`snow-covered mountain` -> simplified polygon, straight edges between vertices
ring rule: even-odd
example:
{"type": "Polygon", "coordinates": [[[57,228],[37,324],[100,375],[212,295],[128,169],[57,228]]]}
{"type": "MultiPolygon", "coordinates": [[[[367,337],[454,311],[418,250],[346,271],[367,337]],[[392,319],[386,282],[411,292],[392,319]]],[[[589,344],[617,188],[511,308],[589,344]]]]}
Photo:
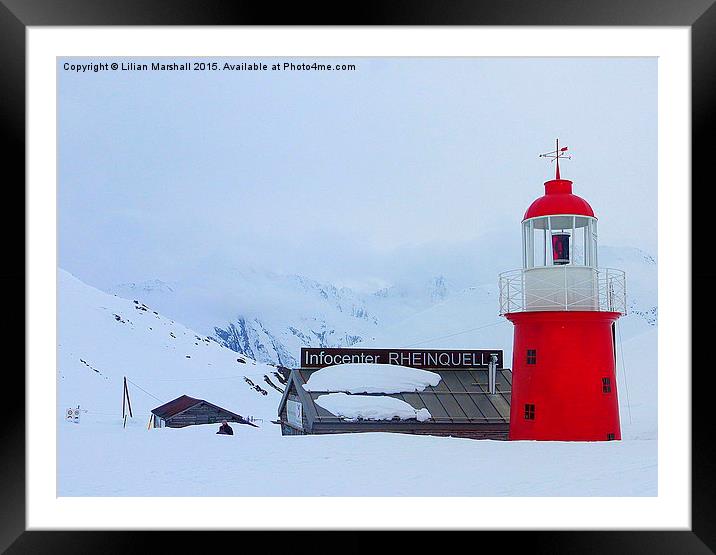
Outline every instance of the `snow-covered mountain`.
{"type": "Polygon", "coordinates": [[[212,277],[207,285],[189,282],[167,284],[156,280],[150,282],[123,284],[110,289],[113,294],[152,305],[173,318],[210,335],[223,345],[254,360],[286,366],[295,366],[301,347],[347,347],[375,338],[383,327],[397,322],[444,300],[450,293],[450,286],[442,276],[426,278],[422,284],[393,286],[371,294],[362,294],[351,289],[317,281],[303,276],[244,270],[231,273],[228,278],[212,277]]]}
{"type": "MultiPolygon", "coordinates": [[[[505,247],[496,241],[484,241],[461,252],[436,261],[432,267],[425,267],[414,253],[401,259],[402,273],[391,284],[372,293],[365,293],[298,275],[285,275],[246,269],[235,269],[169,283],[156,280],[118,285],[110,291],[116,295],[149,304],[178,321],[212,337],[229,349],[258,361],[291,367],[296,365],[301,347],[348,347],[360,344],[395,347],[422,346],[462,348],[503,348],[509,356],[512,328],[499,314],[497,271],[511,269],[509,263],[501,264],[505,247]]],[[[657,263],[652,256],[637,248],[603,246],[600,250],[600,266],[624,269],[627,273],[629,315],[621,320],[625,340],[657,324],[657,263]]]]}
{"type": "Polygon", "coordinates": [[[219,344],[215,338],[197,333],[177,322],[163,316],[150,305],[138,300],[128,300],[102,292],[83,283],[67,272],[58,269],[58,408],[62,414],[67,407],[80,407],[91,420],[109,422],[116,425],[122,421],[119,406],[123,389],[123,378],[127,376],[134,416],[127,424],[133,426],[146,426],[151,409],[184,394],[217,404],[244,416],[262,419],[267,426],[276,417],[275,412],[282,390],[283,377],[274,366],[258,363],[219,344]]]}

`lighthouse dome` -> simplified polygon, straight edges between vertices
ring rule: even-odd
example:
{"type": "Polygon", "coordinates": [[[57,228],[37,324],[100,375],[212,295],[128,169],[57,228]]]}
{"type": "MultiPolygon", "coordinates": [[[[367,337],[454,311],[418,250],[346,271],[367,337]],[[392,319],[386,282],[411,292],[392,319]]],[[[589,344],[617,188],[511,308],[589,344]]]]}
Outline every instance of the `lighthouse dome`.
{"type": "Polygon", "coordinates": [[[526,211],[523,220],[542,216],[557,215],[562,214],[586,216],[595,218],[594,212],[588,202],[582,198],[572,193],[572,181],[563,179],[554,179],[544,183],[545,189],[545,195],[535,200],[526,211]]]}

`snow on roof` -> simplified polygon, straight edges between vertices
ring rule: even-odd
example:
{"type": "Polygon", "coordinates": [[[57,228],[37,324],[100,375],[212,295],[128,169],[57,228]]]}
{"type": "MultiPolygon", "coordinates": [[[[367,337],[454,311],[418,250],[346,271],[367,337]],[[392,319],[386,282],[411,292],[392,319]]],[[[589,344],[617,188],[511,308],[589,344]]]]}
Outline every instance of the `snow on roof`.
{"type": "Polygon", "coordinates": [[[427,408],[416,409],[406,402],[393,397],[369,395],[349,395],[345,393],[330,393],[318,397],[315,402],[320,406],[337,416],[349,420],[390,420],[397,418],[401,420],[416,419],[422,422],[432,418],[427,408]]]}
{"type": "Polygon", "coordinates": [[[355,393],[394,393],[422,391],[429,386],[435,386],[440,382],[441,378],[439,374],[425,370],[396,365],[384,364],[369,364],[355,363],[328,366],[313,373],[303,387],[307,391],[325,391],[355,393]]]}

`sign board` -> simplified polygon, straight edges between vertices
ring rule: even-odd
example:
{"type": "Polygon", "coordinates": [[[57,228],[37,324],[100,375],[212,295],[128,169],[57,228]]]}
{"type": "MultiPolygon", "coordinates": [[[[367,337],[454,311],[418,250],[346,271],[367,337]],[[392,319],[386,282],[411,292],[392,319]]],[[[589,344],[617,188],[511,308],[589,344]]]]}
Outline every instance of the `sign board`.
{"type": "Polygon", "coordinates": [[[78,406],[78,407],[73,409],[71,407],[66,410],[66,420],[75,423],[79,423],[80,421],[80,407],[78,406]]]}
{"type": "Polygon", "coordinates": [[[289,399],[286,406],[287,410],[287,419],[289,424],[299,429],[303,429],[302,420],[302,403],[289,399]]]}
{"type": "Polygon", "coordinates": [[[497,356],[497,368],[503,368],[503,351],[498,349],[484,350],[440,350],[384,349],[330,348],[301,348],[301,368],[320,368],[333,365],[355,363],[393,364],[423,369],[487,369],[492,355],[497,356]]]}

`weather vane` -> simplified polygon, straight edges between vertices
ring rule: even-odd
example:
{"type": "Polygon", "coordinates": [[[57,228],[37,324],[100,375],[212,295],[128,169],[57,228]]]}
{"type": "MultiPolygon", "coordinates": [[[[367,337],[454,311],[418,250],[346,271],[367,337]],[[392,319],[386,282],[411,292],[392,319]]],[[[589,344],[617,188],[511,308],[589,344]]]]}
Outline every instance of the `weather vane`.
{"type": "Polygon", "coordinates": [[[567,154],[568,148],[567,146],[560,148],[559,145],[559,139],[556,139],[556,150],[541,154],[538,156],[550,159],[554,162],[556,159],[556,179],[560,180],[559,159],[562,158],[571,159],[571,155],[567,154]]]}

